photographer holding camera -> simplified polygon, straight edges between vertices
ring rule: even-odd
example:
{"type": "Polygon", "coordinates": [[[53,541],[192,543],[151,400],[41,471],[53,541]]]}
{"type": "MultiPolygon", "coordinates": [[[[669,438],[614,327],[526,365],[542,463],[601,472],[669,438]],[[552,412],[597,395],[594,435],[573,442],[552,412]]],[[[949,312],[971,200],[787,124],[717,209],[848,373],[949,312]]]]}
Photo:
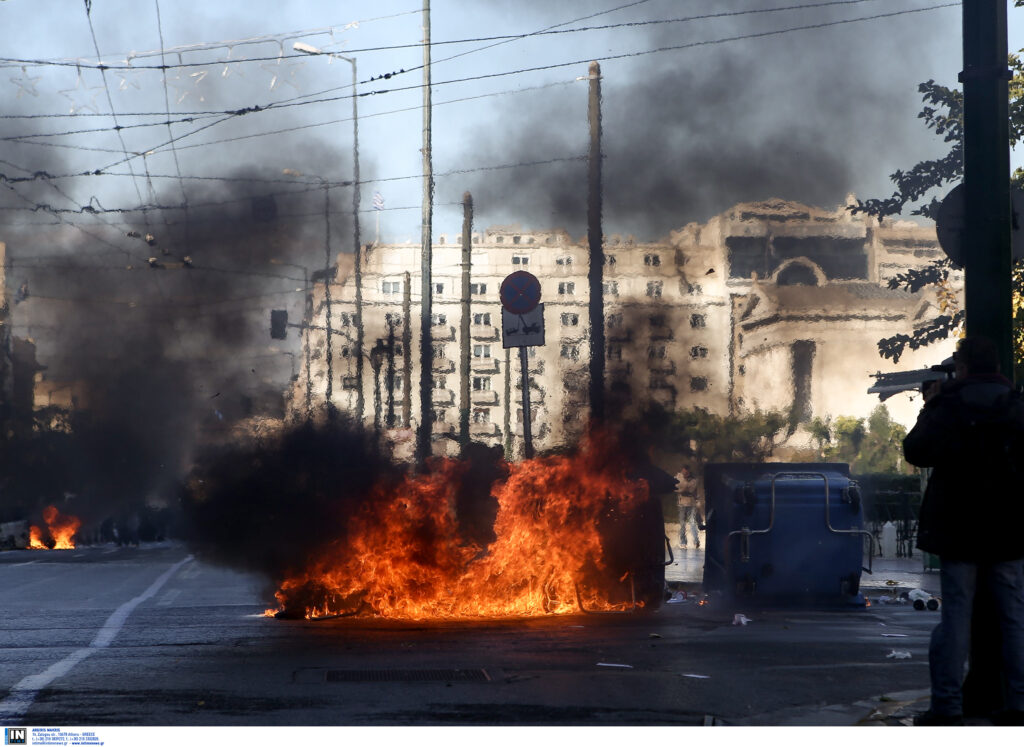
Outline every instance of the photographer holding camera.
{"type": "Polygon", "coordinates": [[[955,379],[931,383],[924,393],[925,401],[916,424],[903,441],[905,458],[914,465],[933,468],[921,506],[917,548],[940,557],[941,620],[933,632],[929,650],[932,706],[914,720],[917,725],[962,725],[964,671],[971,645],[972,612],[977,589],[984,584],[991,594],[1002,642],[1003,664],[1008,684],[1006,710],[993,716],[997,723],[1024,725],[1024,401],[999,371],[998,352],[991,340],[971,337],[961,340],[954,357],[955,379]],[[965,508],[975,516],[974,522],[963,522],[965,508]]]}

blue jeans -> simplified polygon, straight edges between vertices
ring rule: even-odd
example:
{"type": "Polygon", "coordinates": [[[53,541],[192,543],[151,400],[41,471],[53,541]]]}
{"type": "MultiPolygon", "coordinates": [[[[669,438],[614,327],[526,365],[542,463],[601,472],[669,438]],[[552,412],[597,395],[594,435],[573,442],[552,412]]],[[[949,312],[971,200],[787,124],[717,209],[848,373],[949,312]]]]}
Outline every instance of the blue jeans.
{"type": "Polygon", "coordinates": [[[941,559],[940,581],[942,602],[940,622],[932,632],[929,653],[932,696],[930,709],[935,713],[953,715],[962,713],[962,688],[971,641],[971,620],[975,594],[980,579],[988,583],[994,601],[1002,639],[1003,666],[1009,685],[1007,709],[1024,711],[1024,560],[987,564],[981,564],[941,559]]]}

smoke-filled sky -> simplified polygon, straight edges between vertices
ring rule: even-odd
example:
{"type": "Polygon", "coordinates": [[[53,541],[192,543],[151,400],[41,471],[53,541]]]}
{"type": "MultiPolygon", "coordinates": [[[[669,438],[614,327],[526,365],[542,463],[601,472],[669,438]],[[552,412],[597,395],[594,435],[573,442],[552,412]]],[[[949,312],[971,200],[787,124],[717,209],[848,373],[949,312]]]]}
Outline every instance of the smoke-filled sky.
{"type": "MultiPolygon", "coordinates": [[[[0,9],[0,241],[7,242],[9,294],[25,288],[29,296],[13,307],[14,334],[35,339],[47,375],[155,399],[122,401],[123,417],[144,426],[154,410],[175,412],[168,423],[236,417],[256,408],[266,392],[280,391],[298,362],[297,333],[284,342],[269,340],[269,310],[283,307],[298,322],[306,280],[332,256],[354,247],[352,73],[350,61],[295,52],[296,42],[357,60],[361,241],[419,241],[422,186],[422,3],[395,0],[332,2],[137,0],[2,0],[0,9]],[[325,221],[324,182],[331,184],[329,238],[325,221]]],[[[960,7],[945,0],[652,0],[436,2],[432,3],[433,159],[436,178],[434,234],[453,233],[461,226],[461,195],[473,191],[477,228],[508,223],[585,233],[588,62],[602,65],[605,231],[654,240],[691,221],[704,221],[739,201],[779,197],[832,207],[852,191],[862,197],[887,196],[890,172],[943,152],[942,144],[920,124],[918,83],[931,78],[953,86],[961,66],[960,7]]],[[[1024,11],[1010,10],[1012,29],[1024,11]]]]}

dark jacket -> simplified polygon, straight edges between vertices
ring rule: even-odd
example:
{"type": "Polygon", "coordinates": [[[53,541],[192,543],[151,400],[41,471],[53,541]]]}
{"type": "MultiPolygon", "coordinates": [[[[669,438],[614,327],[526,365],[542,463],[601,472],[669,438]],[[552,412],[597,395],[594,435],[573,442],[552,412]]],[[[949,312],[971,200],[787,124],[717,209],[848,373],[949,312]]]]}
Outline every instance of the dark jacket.
{"type": "Polygon", "coordinates": [[[908,463],[932,469],[921,507],[917,548],[945,558],[973,562],[994,562],[1024,558],[1024,431],[1024,402],[1013,394],[1010,382],[998,375],[978,375],[951,382],[923,406],[916,424],[902,443],[908,463]]]}

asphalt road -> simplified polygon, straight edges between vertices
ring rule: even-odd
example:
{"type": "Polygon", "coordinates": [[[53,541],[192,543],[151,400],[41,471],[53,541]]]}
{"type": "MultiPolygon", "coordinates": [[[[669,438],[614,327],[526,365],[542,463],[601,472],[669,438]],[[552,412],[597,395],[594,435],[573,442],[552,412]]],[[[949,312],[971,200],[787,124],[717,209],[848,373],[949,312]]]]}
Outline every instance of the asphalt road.
{"type": "Polygon", "coordinates": [[[203,563],[174,543],[133,548],[91,547],[66,551],[19,551],[0,553],[0,582],[5,602],[0,611],[0,725],[36,725],[573,725],[836,724],[882,722],[889,704],[919,696],[927,686],[927,636],[938,615],[897,606],[827,610],[731,608],[723,602],[666,604],[658,612],[464,623],[418,623],[349,619],[316,622],[279,620],[261,616],[270,599],[260,579],[203,563]],[[751,619],[747,625],[733,625],[737,611],[751,619]],[[888,657],[893,650],[909,652],[910,658],[888,657]]]}

